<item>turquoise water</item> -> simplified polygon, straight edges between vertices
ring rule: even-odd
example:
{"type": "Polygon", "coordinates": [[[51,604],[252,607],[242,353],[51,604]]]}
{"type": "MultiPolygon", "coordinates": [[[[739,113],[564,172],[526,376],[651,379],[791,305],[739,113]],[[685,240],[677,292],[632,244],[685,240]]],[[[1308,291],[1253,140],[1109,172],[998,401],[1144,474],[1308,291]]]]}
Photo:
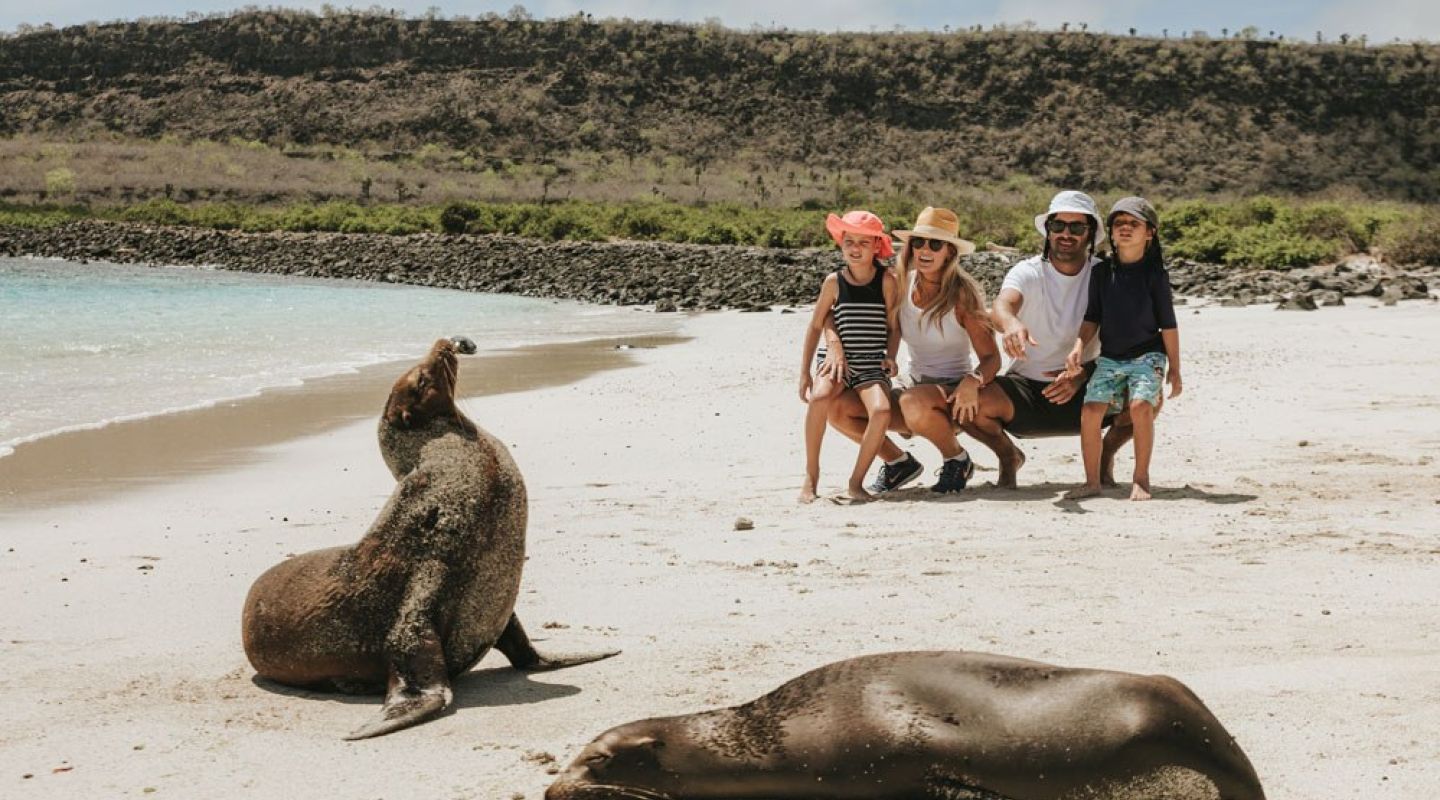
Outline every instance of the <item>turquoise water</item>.
{"type": "Polygon", "coordinates": [[[437,337],[466,334],[484,351],[534,344],[670,331],[674,321],[626,308],[590,306],[577,303],[361,282],[268,276],[188,267],[156,267],[0,258],[0,417],[0,457],[12,451],[13,445],[62,431],[203,406],[376,363],[418,357],[437,337]]]}

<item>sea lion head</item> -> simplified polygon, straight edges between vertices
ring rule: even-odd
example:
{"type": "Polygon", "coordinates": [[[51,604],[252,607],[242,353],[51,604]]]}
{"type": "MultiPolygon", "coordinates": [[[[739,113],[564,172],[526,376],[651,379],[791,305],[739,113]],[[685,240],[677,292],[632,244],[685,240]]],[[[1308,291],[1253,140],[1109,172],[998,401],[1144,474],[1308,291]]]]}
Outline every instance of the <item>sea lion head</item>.
{"type": "Polygon", "coordinates": [[[683,796],[682,781],[695,779],[695,771],[691,765],[678,770],[663,720],[645,720],[610,729],[588,744],[545,793],[545,800],[669,800],[683,796]]]}
{"type": "Polygon", "coordinates": [[[382,418],[385,425],[402,430],[415,430],[424,428],[437,418],[458,419],[458,410],[455,404],[455,387],[458,369],[457,344],[449,339],[438,339],[426,356],[397,380],[392,388],[382,418]]]}

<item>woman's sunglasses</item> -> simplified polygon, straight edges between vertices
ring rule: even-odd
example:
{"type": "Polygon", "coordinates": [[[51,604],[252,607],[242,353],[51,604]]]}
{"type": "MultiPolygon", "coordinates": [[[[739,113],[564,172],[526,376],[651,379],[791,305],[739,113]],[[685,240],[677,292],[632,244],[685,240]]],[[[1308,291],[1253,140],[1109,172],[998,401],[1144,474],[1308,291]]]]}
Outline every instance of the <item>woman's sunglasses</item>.
{"type": "Polygon", "coordinates": [[[913,247],[917,249],[927,247],[932,251],[937,252],[941,251],[948,243],[947,241],[938,239],[930,239],[922,237],[911,236],[909,241],[913,247]]]}
{"type": "Polygon", "coordinates": [[[1051,219],[1046,222],[1046,228],[1049,233],[1054,234],[1059,234],[1068,230],[1071,235],[1078,236],[1085,235],[1090,229],[1090,223],[1087,221],[1070,221],[1068,222],[1057,219],[1051,219]]]}

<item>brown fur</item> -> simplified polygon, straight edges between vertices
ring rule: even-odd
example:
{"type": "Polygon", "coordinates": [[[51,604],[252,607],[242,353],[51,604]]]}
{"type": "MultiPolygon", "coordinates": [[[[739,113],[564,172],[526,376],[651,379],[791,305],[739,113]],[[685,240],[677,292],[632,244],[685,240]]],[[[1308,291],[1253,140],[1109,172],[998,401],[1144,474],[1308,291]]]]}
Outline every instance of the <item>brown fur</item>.
{"type": "Polygon", "coordinates": [[[382,719],[357,731],[352,738],[382,734],[419,721],[450,703],[450,680],[471,668],[495,645],[519,668],[540,669],[579,663],[603,655],[548,659],[535,652],[513,612],[524,559],[527,499],[523,480],[505,445],[472,423],[454,403],[457,362],[454,343],[442,339],[394,384],[379,423],[378,436],[384,460],[399,483],[365,536],[356,545],[310,552],[282,562],[258,578],[245,601],[241,634],[247,656],[260,676],[289,685],[365,693],[387,692],[382,719]]]}

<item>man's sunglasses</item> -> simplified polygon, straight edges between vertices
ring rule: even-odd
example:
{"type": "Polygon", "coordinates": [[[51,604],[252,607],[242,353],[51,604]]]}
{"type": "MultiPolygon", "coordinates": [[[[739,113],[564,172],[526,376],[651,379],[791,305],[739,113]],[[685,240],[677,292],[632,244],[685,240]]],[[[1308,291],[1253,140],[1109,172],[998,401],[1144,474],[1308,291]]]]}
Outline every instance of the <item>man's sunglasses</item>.
{"type": "Polygon", "coordinates": [[[1071,235],[1079,236],[1087,234],[1090,229],[1090,223],[1087,221],[1070,221],[1068,222],[1057,219],[1051,219],[1046,222],[1046,228],[1049,233],[1054,234],[1059,234],[1068,230],[1071,235]]]}
{"type": "Polygon", "coordinates": [[[928,239],[923,237],[911,236],[909,241],[913,247],[917,249],[927,247],[932,251],[937,252],[943,250],[948,241],[937,239],[928,239]]]}

